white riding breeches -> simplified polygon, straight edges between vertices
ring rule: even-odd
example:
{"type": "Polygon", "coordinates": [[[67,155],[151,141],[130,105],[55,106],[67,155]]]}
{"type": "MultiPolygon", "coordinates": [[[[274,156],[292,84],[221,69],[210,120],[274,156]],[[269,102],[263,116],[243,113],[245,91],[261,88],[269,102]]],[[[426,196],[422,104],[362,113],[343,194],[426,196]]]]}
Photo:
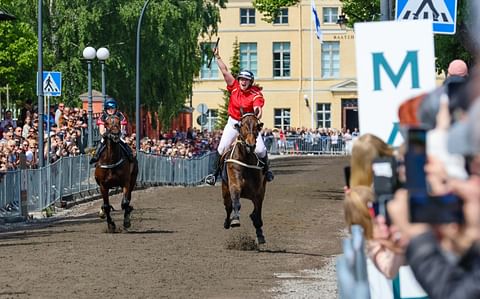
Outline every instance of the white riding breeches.
{"type": "MultiPolygon", "coordinates": [[[[231,117],[229,117],[226,125],[223,131],[222,136],[217,149],[218,153],[221,155],[226,151],[237,137],[239,133],[235,128],[235,124],[240,123],[231,117]]],[[[267,152],[261,133],[257,136],[256,143],[255,152],[259,158],[264,158],[267,152]]]]}

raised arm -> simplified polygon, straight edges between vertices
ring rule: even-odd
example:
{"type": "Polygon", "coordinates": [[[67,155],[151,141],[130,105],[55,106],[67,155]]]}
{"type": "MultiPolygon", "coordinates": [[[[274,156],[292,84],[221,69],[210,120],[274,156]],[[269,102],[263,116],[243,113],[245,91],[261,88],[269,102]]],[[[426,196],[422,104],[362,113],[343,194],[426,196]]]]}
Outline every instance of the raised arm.
{"type": "Polygon", "coordinates": [[[231,85],[234,83],[235,79],[231,73],[229,72],[227,67],[220,57],[218,48],[214,48],[213,51],[220,71],[221,71],[225,81],[228,84],[226,85],[231,85]]]}

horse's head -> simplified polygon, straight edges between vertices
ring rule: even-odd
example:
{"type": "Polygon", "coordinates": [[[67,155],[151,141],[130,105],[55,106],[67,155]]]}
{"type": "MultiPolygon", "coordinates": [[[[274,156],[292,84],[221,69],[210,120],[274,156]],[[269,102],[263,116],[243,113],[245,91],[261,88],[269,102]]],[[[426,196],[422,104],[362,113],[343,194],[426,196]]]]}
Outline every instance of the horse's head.
{"type": "Polygon", "coordinates": [[[259,122],[257,116],[253,113],[245,113],[242,117],[239,123],[235,125],[235,126],[239,132],[239,137],[243,143],[247,146],[247,151],[253,152],[255,148],[258,135],[262,129],[263,123],[259,122]]]}
{"type": "Polygon", "coordinates": [[[120,118],[116,115],[108,115],[105,121],[106,135],[106,136],[112,140],[112,141],[117,142],[120,140],[121,130],[121,125],[120,118]]]}

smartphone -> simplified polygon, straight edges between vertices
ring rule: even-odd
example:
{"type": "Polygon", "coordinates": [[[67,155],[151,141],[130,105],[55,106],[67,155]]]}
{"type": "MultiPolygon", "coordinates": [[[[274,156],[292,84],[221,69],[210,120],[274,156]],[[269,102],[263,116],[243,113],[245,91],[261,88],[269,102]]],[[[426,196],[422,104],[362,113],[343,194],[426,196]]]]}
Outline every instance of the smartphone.
{"type": "Polygon", "coordinates": [[[427,182],[426,180],[425,165],[427,160],[426,147],[426,130],[421,128],[408,128],[407,145],[407,149],[404,160],[405,162],[406,180],[405,187],[409,192],[409,194],[421,197],[428,196],[427,182]]]}
{"type": "Polygon", "coordinates": [[[463,223],[462,200],[455,195],[451,194],[440,196],[431,196],[429,193],[428,183],[426,179],[425,166],[427,160],[426,147],[426,130],[421,128],[411,128],[408,130],[407,145],[407,151],[405,155],[406,178],[406,182],[405,186],[409,193],[409,200],[410,218],[412,222],[429,223],[463,223]]]}
{"type": "Polygon", "coordinates": [[[345,166],[344,169],[345,185],[346,183],[347,188],[350,188],[350,183],[351,171],[351,167],[349,166],[345,166]]]}
{"type": "Polygon", "coordinates": [[[372,164],[373,180],[373,187],[375,195],[375,200],[373,204],[374,211],[375,215],[382,215],[386,220],[386,224],[390,226],[390,218],[386,208],[388,201],[392,199],[398,185],[397,170],[397,163],[395,157],[380,157],[373,160],[372,164]]]}

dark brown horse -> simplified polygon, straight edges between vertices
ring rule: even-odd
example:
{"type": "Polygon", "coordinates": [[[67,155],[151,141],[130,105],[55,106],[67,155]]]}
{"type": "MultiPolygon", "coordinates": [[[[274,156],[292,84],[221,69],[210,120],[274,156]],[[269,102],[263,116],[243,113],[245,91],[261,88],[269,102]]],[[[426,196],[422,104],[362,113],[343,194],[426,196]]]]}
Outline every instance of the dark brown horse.
{"type": "Polygon", "coordinates": [[[132,162],[130,162],[120,144],[121,126],[119,116],[113,115],[107,118],[105,122],[106,131],[103,137],[106,144],[105,150],[100,155],[99,160],[96,165],[95,174],[95,178],[103,198],[103,202],[102,210],[106,217],[108,230],[110,232],[115,232],[116,227],[110,213],[113,208],[109,202],[109,189],[116,187],[121,187],[123,192],[123,197],[121,206],[124,211],[124,220],[123,225],[125,229],[131,227],[130,214],[133,208],[130,204],[131,198],[131,194],[135,186],[138,172],[138,163],[136,159],[132,162]]]}
{"type": "Polygon", "coordinates": [[[259,244],[265,243],[265,238],[263,234],[262,208],[266,187],[266,179],[263,170],[263,166],[259,159],[255,153],[256,141],[257,137],[260,132],[263,125],[253,113],[248,113],[243,115],[236,127],[239,132],[238,138],[230,148],[223,156],[225,169],[221,172],[226,174],[222,181],[222,192],[226,213],[226,217],[223,228],[227,229],[240,226],[240,198],[245,198],[250,199],[253,203],[254,209],[250,216],[256,231],[257,240],[259,244]]]}

